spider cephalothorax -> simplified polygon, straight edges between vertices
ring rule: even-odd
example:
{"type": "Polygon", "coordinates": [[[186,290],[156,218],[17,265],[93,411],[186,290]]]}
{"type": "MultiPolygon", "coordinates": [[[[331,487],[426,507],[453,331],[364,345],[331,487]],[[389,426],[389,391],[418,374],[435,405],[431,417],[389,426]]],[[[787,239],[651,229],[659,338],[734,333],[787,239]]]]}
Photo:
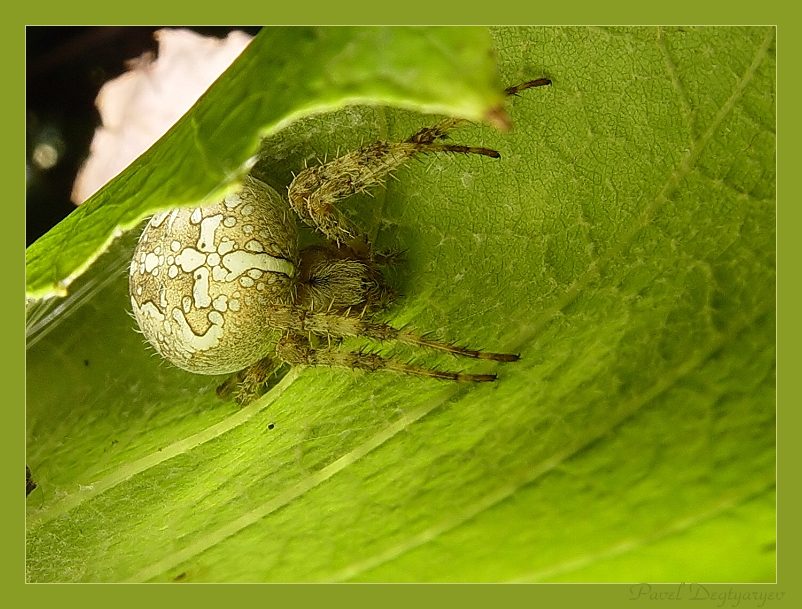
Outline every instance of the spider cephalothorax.
{"type": "MultiPolygon", "coordinates": [[[[381,267],[382,257],[372,251],[365,237],[342,217],[335,206],[340,200],[380,183],[389,173],[418,153],[453,152],[499,157],[494,150],[442,143],[448,132],[463,121],[447,119],[398,143],[378,142],[298,174],[289,187],[287,200],[265,183],[247,176],[240,191],[215,204],[193,209],[181,208],[154,215],[143,231],[130,265],[129,286],[134,315],[144,335],[162,356],[183,369],[200,374],[237,373],[223,388],[223,393],[233,392],[238,402],[245,403],[258,396],[278,364],[340,366],[370,370],[382,369],[458,381],[481,382],[496,380],[495,374],[466,374],[418,367],[374,354],[338,350],[338,339],[351,336],[400,341],[469,357],[508,362],[518,360],[518,355],[484,352],[426,339],[412,330],[400,330],[373,320],[370,314],[390,303],[394,292],[386,285],[381,267]],[[328,244],[299,249],[295,215],[326,237],[328,244]]],[[[507,89],[508,95],[529,87],[551,84],[545,78],[507,89]]]]}

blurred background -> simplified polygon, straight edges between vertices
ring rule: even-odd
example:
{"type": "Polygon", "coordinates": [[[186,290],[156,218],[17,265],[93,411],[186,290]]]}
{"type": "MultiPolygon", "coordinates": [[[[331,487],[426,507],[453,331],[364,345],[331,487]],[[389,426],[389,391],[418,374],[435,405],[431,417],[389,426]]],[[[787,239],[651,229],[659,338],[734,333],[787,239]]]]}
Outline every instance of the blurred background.
{"type": "MultiPolygon", "coordinates": [[[[93,135],[102,122],[95,101],[103,84],[129,70],[130,62],[146,54],[155,58],[159,45],[153,34],[162,27],[48,27],[27,27],[26,37],[26,245],[30,244],[76,208],[71,196],[76,175],[88,156],[93,135]]],[[[235,29],[254,36],[260,27],[182,27],[208,37],[224,38],[235,29]]]]}

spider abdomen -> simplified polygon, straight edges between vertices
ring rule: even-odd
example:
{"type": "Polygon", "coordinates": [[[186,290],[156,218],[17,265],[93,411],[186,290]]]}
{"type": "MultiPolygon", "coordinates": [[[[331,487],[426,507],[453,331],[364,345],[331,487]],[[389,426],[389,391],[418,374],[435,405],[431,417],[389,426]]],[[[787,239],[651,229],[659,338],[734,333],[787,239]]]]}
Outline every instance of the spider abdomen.
{"type": "Polygon", "coordinates": [[[200,208],[177,209],[155,215],[144,229],[132,259],[129,278],[129,289],[134,315],[145,337],[161,355],[179,367],[195,373],[220,374],[238,371],[256,362],[274,349],[278,331],[265,323],[271,306],[291,303],[293,282],[298,270],[297,229],[285,203],[277,192],[262,182],[248,177],[239,192],[218,203],[200,208]]]}

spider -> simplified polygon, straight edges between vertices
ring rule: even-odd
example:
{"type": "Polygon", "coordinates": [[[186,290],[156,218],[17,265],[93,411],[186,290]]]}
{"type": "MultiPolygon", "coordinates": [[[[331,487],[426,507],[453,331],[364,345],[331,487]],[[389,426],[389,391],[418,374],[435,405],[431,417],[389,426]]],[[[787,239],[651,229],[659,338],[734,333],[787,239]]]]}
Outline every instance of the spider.
{"type": "MultiPolygon", "coordinates": [[[[241,190],[217,203],[198,208],[178,208],[154,215],[142,232],[130,265],[129,288],[133,313],[144,336],[162,357],[179,367],[196,374],[233,374],[217,389],[220,397],[232,397],[243,406],[263,394],[270,379],[282,365],[336,366],[371,371],[384,370],[461,382],[488,382],[496,380],[496,374],[470,374],[422,367],[372,353],[338,350],[340,339],[359,336],[380,341],[392,340],[466,357],[510,363],[520,359],[516,354],[484,352],[430,339],[410,329],[399,329],[373,319],[372,314],[388,306],[396,296],[385,280],[381,269],[394,258],[373,251],[367,238],[339,212],[336,204],[351,195],[374,187],[408,160],[422,153],[456,153],[500,157],[494,149],[445,143],[449,132],[466,121],[450,118],[420,130],[402,142],[377,142],[323,164],[302,170],[289,185],[286,200],[270,186],[248,175],[241,190]],[[299,249],[295,216],[325,237],[326,244],[299,249]]],[[[545,77],[505,89],[507,95],[552,83],[545,77]]]]}

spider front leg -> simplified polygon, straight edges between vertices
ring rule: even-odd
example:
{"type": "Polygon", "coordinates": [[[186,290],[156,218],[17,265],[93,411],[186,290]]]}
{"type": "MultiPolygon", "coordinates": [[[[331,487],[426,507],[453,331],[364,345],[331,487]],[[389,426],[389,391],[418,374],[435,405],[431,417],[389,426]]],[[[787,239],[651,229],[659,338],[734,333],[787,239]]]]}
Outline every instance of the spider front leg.
{"type": "Polygon", "coordinates": [[[388,341],[393,340],[415,346],[424,347],[465,357],[503,362],[514,362],[520,359],[519,354],[490,352],[462,347],[451,343],[434,340],[408,329],[397,329],[385,323],[377,322],[357,316],[346,314],[324,313],[309,313],[304,315],[295,328],[299,332],[304,332],[321,336],[350,337],[356,337],[360,336],[380,341],[388,341]]]}
{"type": "MultiPolygon", "coordinates": [[[[380,341],[394,340],[399,342],[446,352],[459,356],[503,362],[513,362],[520,359],[518,354],[489,352],[462,347],[449,343],[430,339],[408,329],[397,329],[385,323],[365,319],[361,316],[344,313],[322,312],[312,312],[289,306],[275,308],[272,313],[274,324],[287,329],[290,335],[342,338],[349,337],[362,337],[380,341]]],[[[454,372],[445,372],[419,368],[396,362],[381,364],[382,357],[358,353],[321,356],[310,354],[299,359],[293,355],[293,350],[285,352],[278,347],[277,356],[288,363],[305,363],[313,365],[327,365],[356,367],[368,369],[371,365],[419,375],[453,380],[485,382],[495,380],[495,375],[470,375],[454,372]],[[337,357],[348,355],[344,360],[338,360],[337,357]]],[[[316,351],[311,345],[306,348],[316,351]]]]}
{"type": "Polygon", "coordinates": [[[281,339],[277,346],[277,355],[286,362],[292,365],[299,365],[341,367],[371,371],[387,370],[424,377],[461,382],[491,382],[496,380],[496,374],[469,374],[431,369],[401,362],[372,353],[338,351],[334,348],[314,348],[306,337],[292,334],[281,339]]]}
{"type": "MultiPolygon", "coordinates": [[[[450,131],[468,121],[461,119],[448,118],[430,127],[423,128],[402,142],[394,143],[379,141],[322,165],[305,169],[294,178],[288,189],[288,197],[291,206],[304,223],[316,229],[338,245],[344,244],[359,250],[367,240],[343,215],[336,206],[340,201],[353,195],[370,189],[383,183],[390,174],[416,155],[425,153],[446,152],[465,154],[475,154],[496,158],[501,157],[498,152],[490,148],[443,143],[450,131]]],[[[507,88],[504,92],[507,96],[515,95],[522,90],[551,84],[550,80],[541,78],[507,88]]]]}
{"type": "Polygon", "coordinates": [[[428,152],[454,152],[468,154],[476,154],[498,158],[498,152],[485,148],[414,141],[414,136],[408,141],[395,143],[377,142],[320,166],[308,168],[299,173],[289,186],[288,197],[291,206],[304,223],[316,229],[338,245],[344,244],[358,251],[364,250],[368,240],[335,206],[342,200],[381,184],[395,170],[417,154],[428,152]]]}

